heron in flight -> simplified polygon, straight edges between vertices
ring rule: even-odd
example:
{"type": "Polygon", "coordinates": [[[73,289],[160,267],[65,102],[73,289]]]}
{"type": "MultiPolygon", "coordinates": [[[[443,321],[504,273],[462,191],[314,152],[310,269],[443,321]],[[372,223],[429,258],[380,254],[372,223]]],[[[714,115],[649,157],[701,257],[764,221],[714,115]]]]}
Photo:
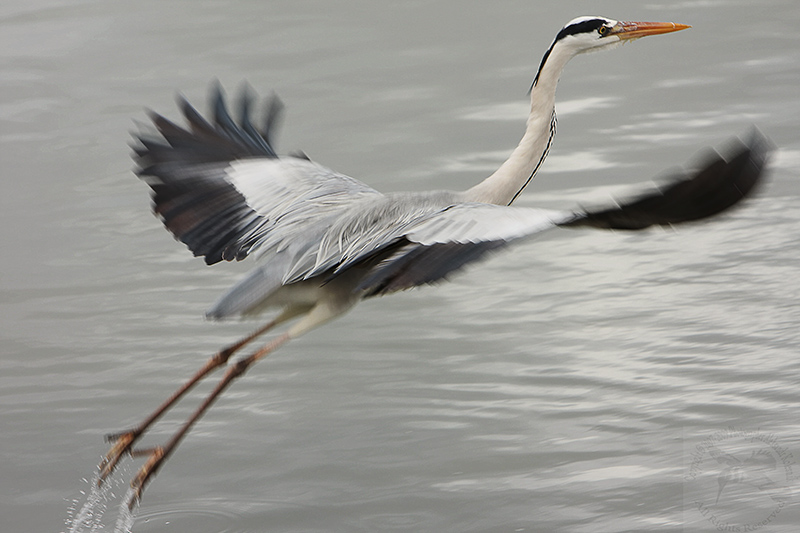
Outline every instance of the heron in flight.
{"type": "Polygon", "coordinates": [[[100,484],[108,477],[125,454],[148,456],[132,483],[131,507],[140,500],[144,488],[194,424],[233,381],[281,345],[347,312],[360,300],[435,282],[498,249],[556,226],[635,230],[655,225],[670,225],[709,217],[738,203],[759,181],[768,151],[768,141],[756,131],[749,140],[736,142],[725,157],[714,152],[701,169],[676,175],[669,185],[604,209],[551,210],[510,207],[536,173],[548,154],[556,128],[555,97],[557,82],[566,63],[577,54],[610,48],[641,37],[679,31],[690,26],[675,23],[623,22],[595,16],[575,18],[561,29],[543,58],[530,90],[530,111],[523,139],[497,171],[464,192],[440,191],[383,194],[356,179],[332,171],[303,156],[278,156],[271,142],[280,105],[273,99],[260,130],[250,121],[253,98],[246,89],[240,98],[238,122],[230,116],[220,87],[212,89],[213,120],[207,121],[183,98],[178,101],[189,128],[178,126],[157,113],[149,114],[157,131],[137,134],[134,157],[138,175],[151,187],[154,211],[169,231],[209,265],[256,256],[259,261],[250,273],[221,296],[206,313],[212,319],[244,317],[275,309],[275,317],[255,332],[213,355],[197,373],[137,427],[108,437],[113,444],[100,466],[100,484]],[[228,370],[202,404],[164,445],[142,450],[133,447],[146,430],[201,379],[224,365],[228,370]],[[251,355],[230,362],[231,356],[255,339],[281,324],[287,327],[251,355]]]}

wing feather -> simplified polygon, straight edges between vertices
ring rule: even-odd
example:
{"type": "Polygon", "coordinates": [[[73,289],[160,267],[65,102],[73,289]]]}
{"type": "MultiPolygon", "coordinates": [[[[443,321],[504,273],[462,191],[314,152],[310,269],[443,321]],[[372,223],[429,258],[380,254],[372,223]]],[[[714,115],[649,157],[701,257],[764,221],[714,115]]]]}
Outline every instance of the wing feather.
{"type": "Polygon", "coordinates": [[[563,226],[585,226],[606,229],[638,230],[657,225],[665,226],[703,219],[717,214],[730,208],[755,191],[763,180],[764,172],[773,144],[759,131],[754,129],[746,140],[733,139],[720,151],[708,149],[694,170],[679,171],[669,178],[666,184],[627,201],[620,201],[612,207],[589,209],[563,226]]]}
{"type": "Polygon", "coordinates": [[[184,98],[179,98],[179,106],[188,124],[188,130],[156,113],[149,112],[156,134],[142,133],[135,135],[134,157],[138,174],[152,189],[153,209],[170,232],[189,247],[196,256],[203,256],[208,265],[224,260],[242,260],[257,249],[290,249],[288,241],[298,234],[306,234],[310,238],[324,230],[324,223],[364,197],[382,197],[380,193],[358,181],[334,172],[308,160],[292,157],[278,158],[272,144],[273,133],[281,111],[281,104],[273,97],[267,108],[263,131],[258,131],[250,119],[253,97],[247,86],[239,99],[239,124],[230,115],[220,86],[213,83],[211,93],[213,123],[208,121],[184,98]]]}
{"type": "Polygon", "coordinates": [[[440,281],[468,264],[482,259],[489,253],[521,239],[530,237],[573,219],[577,216],[569,211],[561,211],[470,203],[458,203],[450,205],[411,224],[394,240],[395,244],[371,269],[357,287],[369,296],[380,295],[440,281]]]}

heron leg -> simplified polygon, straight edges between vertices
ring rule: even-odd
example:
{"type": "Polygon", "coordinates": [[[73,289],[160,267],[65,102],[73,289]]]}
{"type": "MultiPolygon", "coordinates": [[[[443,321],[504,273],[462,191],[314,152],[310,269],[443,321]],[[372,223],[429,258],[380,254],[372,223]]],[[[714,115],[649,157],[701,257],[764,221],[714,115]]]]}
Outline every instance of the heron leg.
{"type": "Polygon", "coordinates": [[[147,483],[157,472],[165,461],[174,451],[191,428],[205,413],[234,380],[244,374],[253,364],[269,355],[285,343],[324,323],[343,312],[348,308],[334,307],[319,304],[314,307],[296,324],[284,333],[270,341],[261,348],[250,355],[231,364],[216,386],[198,408],[171,438],[162,446],[158,446],[151,449],[132,452],[137,455],[144,454],[149,455],[148,459],[138,472],[131,484],[134,494],[128,505],[131,509],[138,502],[147,483]]]}
{"type": "Polygon", "coordinates": [[[98,485],[101,485],[114,470],[121,459],[126,453],[130,453],[133,445],[145,432],[152,425],[200,381],[216,369],[226,364],[232,355],[257,338],[281,323],[294,317],[298,313],[286,311],[254,332],[217,352],[186,382],[144,420],[137,426],[129,430],[118,433],[106,435],[106,441],[114,441],[111,447],[99,465],[98,485]]]}

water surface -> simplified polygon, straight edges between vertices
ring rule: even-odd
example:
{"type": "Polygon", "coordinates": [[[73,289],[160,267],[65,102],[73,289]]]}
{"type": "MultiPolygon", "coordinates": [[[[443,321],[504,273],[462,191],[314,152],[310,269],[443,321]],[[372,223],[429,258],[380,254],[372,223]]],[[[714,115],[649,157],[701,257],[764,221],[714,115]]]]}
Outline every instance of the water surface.
{"type": "MultiPolygon", "coordinates": [[[[232,94],[244,79],[263,94],[276,89],[288,107],[280,150],[302,149],[316,160],[382,190],[465,188],[494,170],[516,143],[524,126],[525,94],[545,49],[566,20],[595,11],[610,17],[687,22],[694,29],[575,59],[565,71],[559,91],[559,133],[547,163],[520,203],[565,206],[607,198],[611,185],[646,181],[691,158],[699,149],[759,125],[778,145],[768,188],[744,207],[711,223],[635,234],[559,230],[470,269],[448,284],[364,303],[342,319],[284,348],[237,383],[201,422],[145,494],[133,531],[217,532],[296,531],[715,531],[714,519],[749,525],[767,519],[762,531],[792,531],[800,520],[793,476],[800,470],[778,447],[800,456],[798,222],[800,139],[798,7],[793,0],[650,2],[627,1],[538,3],[507,0],[478,5],[459,2],[39,2],[0,6],[0,157],[3,169],[0,236],[4,252],[0,282],[0,428],[0,513],[4,531],[62,531],[73,500],[79,503],[105,446],[101,435],[133,424],[219,347],[255,327],[255,323],[210,324],[201,318],[206,307],[249,266],[245,263],[207,268],[170,237],[150,213],[146,187],[131,175],[127,133],[148,106],[177,119],[173,99],[178,90],[202,107],[209,81],[217,77],[232,94]],[[731,482],[711,512],[693,502],[713,502],[724,466],[696,447],[710,444],[742,461],[763,449],[777,462],[770,490],[731,482]]],[[[160,426],[148,443],[174,429],[177,418],[160,426]]]]}

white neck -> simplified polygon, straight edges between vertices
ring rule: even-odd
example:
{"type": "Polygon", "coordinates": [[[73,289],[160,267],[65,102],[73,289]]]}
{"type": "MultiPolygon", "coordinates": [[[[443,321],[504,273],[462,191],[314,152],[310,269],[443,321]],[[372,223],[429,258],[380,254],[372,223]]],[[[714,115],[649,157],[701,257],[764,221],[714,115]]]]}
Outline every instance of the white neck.
{"type": "Polygon", "coordinates": [[[531,89],[531,108],[524,136],[516,148],[505,162],[495,172],[480,183],[464,192],[468,201],[505,205],[509,205],[518,195],[533,177],[547,155],[552,138],[555,133],[555,93],[559,77],[566,63],[575,55],[575,51],[556,45],[552,49],[540,72],[536,83],[531,89]]]}

